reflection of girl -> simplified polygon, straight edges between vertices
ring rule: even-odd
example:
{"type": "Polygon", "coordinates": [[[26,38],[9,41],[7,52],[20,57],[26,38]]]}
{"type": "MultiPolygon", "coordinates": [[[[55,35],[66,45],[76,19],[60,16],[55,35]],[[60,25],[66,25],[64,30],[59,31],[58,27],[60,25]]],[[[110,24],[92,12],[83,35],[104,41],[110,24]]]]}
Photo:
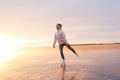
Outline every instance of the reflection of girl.
{"type": "Polygon", "coordinates": [[[78,56],[78,55],[75,50],[71,47],[67,41],[64,31],[60,28],[62,28],[62,25],[61,24],[57,24],[56,26],[57,32],[55,34],[54,39],[53,48],[55,48],[56,41],[58,41],[59,45],[59,48],[61,55],[63,61],[61,65],[64,65],[62,66],[66,65],[65,60],[65,58],[63,52],[63,47],[65,46],[69,49],[77,56],[78,56]]]}
{"type": "MultiPolygon", "coordinates": [[[[66,66],[64,66],[62,70],[62,73],[61,80],[65,80],[65,78],[66,66]]],[[[77,74],[78,74],[79,70],[75,70],[77,71],[71,76],[69,80],[77,80],[75,79],[77,74]]]]}
{"type": "Polygon", "coordinates": [[[66,72],[66,66],[64,66],[62,71],[62,75],[61,80],[64,80],[65,70],[66,72]]]}

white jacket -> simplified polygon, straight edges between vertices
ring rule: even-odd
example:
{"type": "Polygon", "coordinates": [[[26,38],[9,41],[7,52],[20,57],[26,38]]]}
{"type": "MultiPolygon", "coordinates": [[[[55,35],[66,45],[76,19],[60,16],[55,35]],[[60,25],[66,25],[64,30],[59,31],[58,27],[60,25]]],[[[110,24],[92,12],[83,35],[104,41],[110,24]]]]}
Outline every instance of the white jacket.
{"type": "Polygon", "coordinates": [[[53,45],[57,44],[56,43],[57,40],[59,44],[63,44],[64,43],[68,44],[67,39],[66,41],[66,37],[64,31],[63,32],[62,29],[58,30],[55,34],[54,39],[54,41],[53,45]]]}

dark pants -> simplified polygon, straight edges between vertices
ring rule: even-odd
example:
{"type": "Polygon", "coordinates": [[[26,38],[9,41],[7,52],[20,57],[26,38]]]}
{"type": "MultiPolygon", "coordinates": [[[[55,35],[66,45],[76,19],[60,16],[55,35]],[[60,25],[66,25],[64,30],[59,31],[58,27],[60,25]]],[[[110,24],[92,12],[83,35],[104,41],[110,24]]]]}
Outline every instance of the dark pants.
{"type": "Polygon", "coordinates": [[[68,44],[67,46],[64,42],[64,44],[60,44],[59,47],[60,52],[62,59],[65,59],[63,52],[63,47],[65,46],[69,49],[76,55],[77,55],[76,51],[68,44]]]}

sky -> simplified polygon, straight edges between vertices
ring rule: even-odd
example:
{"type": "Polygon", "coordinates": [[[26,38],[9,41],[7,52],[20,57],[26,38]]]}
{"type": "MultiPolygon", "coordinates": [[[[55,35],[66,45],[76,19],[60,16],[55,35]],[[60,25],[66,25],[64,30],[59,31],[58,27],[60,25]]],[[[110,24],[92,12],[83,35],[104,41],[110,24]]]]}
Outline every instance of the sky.
{"type": "Polygon", "coordinates": [[[61,23],[63,25],[63,29],[70,44],[75,44],[94,43],[116,43],[120,42],[120,0],[0,0],[0,35],[14,39],[18,40],[20,42],[25,43],[29,43],[33,45],[33,43],[37,45],[52,45],[54,36],[55,31],[56,33],[56,29],[55,27],[57,23],[61,23]]]}

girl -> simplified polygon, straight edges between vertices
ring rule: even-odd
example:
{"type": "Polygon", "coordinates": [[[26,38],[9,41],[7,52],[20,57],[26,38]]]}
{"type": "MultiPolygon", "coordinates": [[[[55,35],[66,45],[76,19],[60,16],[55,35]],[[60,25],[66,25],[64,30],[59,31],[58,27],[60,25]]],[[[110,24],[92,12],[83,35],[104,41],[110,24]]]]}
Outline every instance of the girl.
{"type": "Polygon", "coordinates": [[[75,50],[70,46],[66,38],[64,31],[62,29],[62,25],[61,24],[57,24],[56,26],[57,32],[55,34],[54,39],[53,48],[55,48],[56,41],[58,41],[59,45],[59,48],[62,59],[62,63],[61,66],[65,66],[66,65],[65,58],[63,52],[63,47],[65,46],[72,51],[75,55],[79,57],[75,50]]]}

